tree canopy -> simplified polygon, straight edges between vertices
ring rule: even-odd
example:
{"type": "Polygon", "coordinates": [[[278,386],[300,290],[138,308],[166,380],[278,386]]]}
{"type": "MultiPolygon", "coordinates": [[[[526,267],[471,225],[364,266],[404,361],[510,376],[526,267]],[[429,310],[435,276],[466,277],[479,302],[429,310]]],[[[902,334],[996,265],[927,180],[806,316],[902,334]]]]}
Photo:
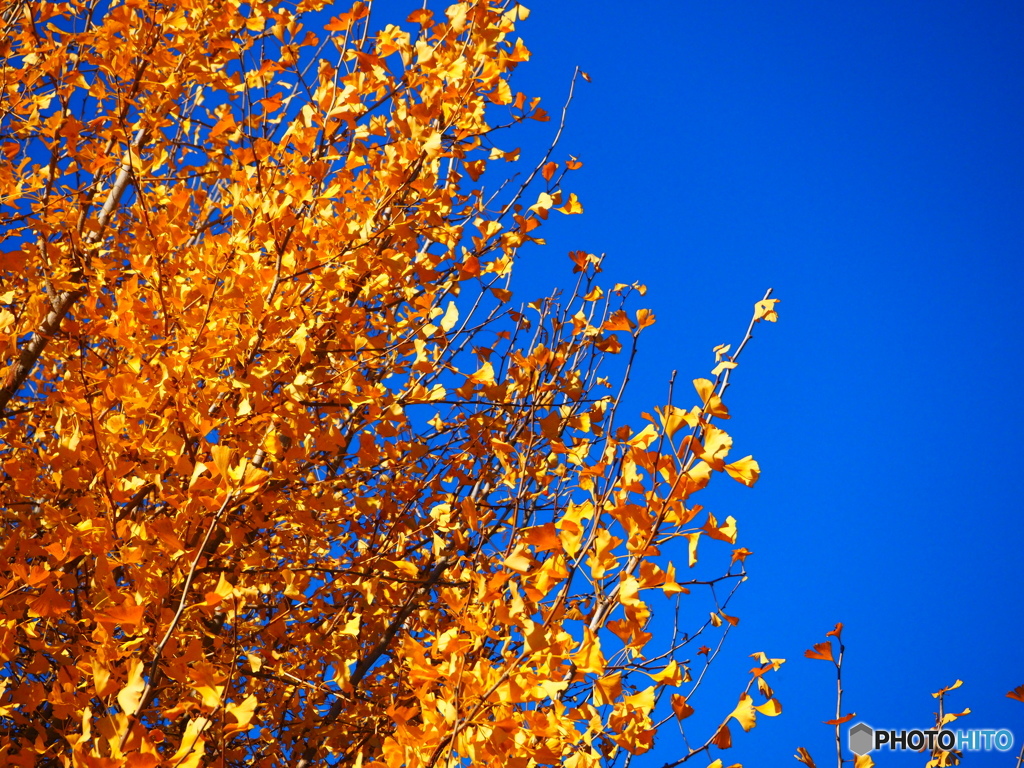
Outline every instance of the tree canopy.
{"type": "MultiPolygon", "coordinates": [[[[582,202],[565,185],[580,160],[557,150],[565,108],[550,116],[533,97],[516,91],[510,75],[531,56],[515,29],[529,11],[513,3],[464,2],[379,25],[362,2],[338,14],[319,0],[280,5],[254,0],[64,0],[47,4],[8,0],[1,5],[0,198],[5,238],[0,267],[0,754],[5,764],[69,766],[563,765],[569,768],[618,764],[649,749],[659,725],[685,723],[721,637],[738,619],[725,611],[729,594],[746,578],[733,517],[720,520],[690,500],[717,471],[752,486],[760,471],[753,458],[732,458],[722,395],[757,322],[775,320],[775,298],[759,300],[740,344],[716,348],[712,374],[675,389],[634,428],[619,410],[641,332],[655,316],[626,304],[643,286],[601,282],[601,257],[578,251],[558,260],[577,280],[572,291],[515,299],[510,280],[517,258],[552,258],[537,247],[547,217],[582,213],[582,202]],[[550,121],[552,145],[532,159],[509,147],[523,121],[550,121]],[[686,576],[705,540],[724,542],[720,577],[686,576]],[[654,632],[653,610],[677,616],[654,632]]],[[[689,733],[679,762],[730,744],[732,729],[781,711],[765,676],[782,662],[757,653],[749,685],[706,733],[689,733]]]]}

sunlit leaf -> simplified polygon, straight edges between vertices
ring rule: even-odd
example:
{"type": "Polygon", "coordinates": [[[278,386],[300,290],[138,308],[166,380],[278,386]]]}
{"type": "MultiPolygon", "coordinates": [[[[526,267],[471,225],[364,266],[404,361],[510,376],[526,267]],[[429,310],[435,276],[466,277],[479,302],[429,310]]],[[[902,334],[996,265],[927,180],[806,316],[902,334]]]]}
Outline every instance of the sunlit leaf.
{"type": "Polygon", "coordinates": [[[847,722],[853,718],[857,713],[850,713],[839,718],[823,721],[824,724],[829,725],[841,725],[847,722]]]}
{"type": "Polygon", "coordinates": [[[140,659],[134,659],[130,662],[127,680],[124,686],[117,695],[118,704],[122,712],[129,715],[135,715],[145,687],[145,682],[143,678],[144,664],[140,659]]]}
{"type": "Polygon", "coordinates": [[[780,702],[776,698],[772,698],[763,704],[753,707],[760,713],[772,717],[780,715],[782,712],[782,707],[780,702]]]}
{"type": "Polygon", "coordinates": [[[724,466],[725,471],[732,477],[744,485],[751,487],[756,483],[760,475],[760,467],[751,455],[744,458],[724,466]]]}
{"type": "Polygon", "coordinates": [[[755,304],[754,318],[755,322],[762,320],[766,320],[770,322],[777,322],[778,316],[774,306],[779,303],[779,299],[768,299],[760,301],[755,304]]]}
{"type": "Polygon", "coordinates": [[[741,695],[739,702],[730,715],[730,718],[737,720],[744,731],[749,731],[756,725],[756,716],[752,698],[746,693],[741,695]]]}
{"type": "Polygon", "coordinates": [[[830,642],[823,642],[821,643],[814,644],[813,649],[806,650],[804,654],[806,658],[833,661],[832,646],[830,642]]]}
{"type": "Polygon", "coordinates": [[[932,694],[933,698],[938,698],[943,696],[947,693],[960,687],[963,685],[963,680],[957,679],[953,684],[947,687],[942,688],[938,691],[932,694]]]}

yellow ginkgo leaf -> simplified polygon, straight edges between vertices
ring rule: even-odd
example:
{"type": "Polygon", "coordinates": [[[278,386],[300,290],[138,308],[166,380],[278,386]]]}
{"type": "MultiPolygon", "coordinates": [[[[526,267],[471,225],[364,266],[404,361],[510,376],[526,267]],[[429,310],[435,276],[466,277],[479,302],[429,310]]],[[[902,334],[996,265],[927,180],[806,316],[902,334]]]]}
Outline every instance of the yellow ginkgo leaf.
{"type": "Polygon", "coordinates": [[[125,685],[117,695],[118,704],[122,712],[128,715],[135,715],[145,687],[145,682],[143,678],[144,662],[139,659],[132,659],[129,663],[128,677],[125,685]]]}

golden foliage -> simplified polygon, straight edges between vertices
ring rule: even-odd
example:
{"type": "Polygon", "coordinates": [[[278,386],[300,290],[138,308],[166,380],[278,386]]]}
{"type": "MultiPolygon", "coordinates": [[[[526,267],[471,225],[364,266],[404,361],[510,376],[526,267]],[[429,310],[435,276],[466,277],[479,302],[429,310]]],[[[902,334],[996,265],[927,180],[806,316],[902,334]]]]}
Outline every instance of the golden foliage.
{"type": "MultiPolygon", "coordinates": [[[[714,379],[697,379],[698,402],[688,410],[668,404],[638,433],[620,422],[609,356],[634,348],[652,313],[626,314],[623,302],[641,286],[598,287],[599,257],[571,253],[580,281],[572,297],[513,304],[508,279],[516,257],[552,212],[582,213],[580,200],[560,186],[579,161],[544,158],[511,184],[502,168],[521,154],[495,144],[515,123],[549,119],[536,100],[512,89],[509,74],[531,54],[515,33],[526,8],[478,1],[413,11],[403,24],[374,29],[364,2],[323,22],[321,0],[288,5],[231,0],[6,2],[0,6],[0,195],[5,227],[0,290],[0,720],[9,738],[0,748],[4,764],[82,766],[306,765],[329,756],[333,765],[594,765],[618,753],[650,749],[661,690],[678,718],[686,717],[696,690],[684,649],[703,632],[737,623],[713,594],[713,620],[689,637],[676,628],[664,652],[650,653],[652,605],[716,582],[682,581],[660,552],[684,536],[692,565],[700,535],[734,544],[737,521],[700,514],[688,501],[718,471],[751,486],[760,471],[751,458],[725,463],[733,440],[710,422],[729,415],[721,399],[737,360],[718,349],[714,379]]],[[[733,715],[745,730],[779,708],[769,692],[758,708],[746,692],[733,715]]],[[[747,550],[736,549],[722,582],[740,584],[747,550]]],[[[730,740],[725,722],[693,755],[730,740]]],[[[777,319],[767,296],[751,321],[777,319]]]]}

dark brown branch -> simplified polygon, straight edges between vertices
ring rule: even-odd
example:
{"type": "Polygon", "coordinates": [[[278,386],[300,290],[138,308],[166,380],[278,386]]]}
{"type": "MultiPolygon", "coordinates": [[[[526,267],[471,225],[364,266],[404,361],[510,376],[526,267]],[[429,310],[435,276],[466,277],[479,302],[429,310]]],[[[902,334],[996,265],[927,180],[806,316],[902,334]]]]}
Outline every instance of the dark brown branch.
{"type": "MultiPolygon", "coordinates": [[[[371,668],[386,651],[397,634],[419,604],[419,598],[426,594],[432,586],[438,583],[441,577],[450,564],[448,557],[443,557],[431,570],[424,580],[424,584],[408,600],[392,621],[376,645],[357,663],[350,676],[349,682],[353,690],[357,688],[359,684],[371,668]]],[[[296,768],[307,768],[314,760],[324,741],[322,737],[314,741],[307,746],[296,763],[296,768]]],[[[346,702],[345,697],[338,697],[317,726],[322,729],[334,722],[342,712],[346,702]]]]}
{"type": "MultiPolygon", "coordinates": [[[[87,291],[83,287],[59,293],[52,302],[53,307],[21,351],[17,365],[5,384],[0,387],[0,418],[6,418],[6,406],[27,380],[49,342],[58,331],[63,320],[73,306],[87,291]]],[[[133,173],[130,154],[145,140],[146,131],[140,130],[126,153],[117,177],[97,218],[97,229],[87,240],[88,245],[98,242],[125,192],[133,173]]]]}

